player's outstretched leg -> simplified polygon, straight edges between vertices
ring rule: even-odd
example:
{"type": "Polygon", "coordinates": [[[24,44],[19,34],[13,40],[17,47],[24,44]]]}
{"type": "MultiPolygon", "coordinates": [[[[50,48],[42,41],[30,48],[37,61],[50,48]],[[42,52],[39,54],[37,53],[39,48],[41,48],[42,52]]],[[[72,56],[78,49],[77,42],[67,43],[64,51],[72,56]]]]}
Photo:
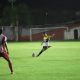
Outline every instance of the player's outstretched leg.
{"type": "Polygon", "coordinates": [[[12,75],[13,73],[12,63],[11,60],[9,59],[9,55],[6,53],[4,53],[3,58],[8,62],[9,68],[11,72],[12,75]]]}
{"type": "Polygon", "coordinates": [[[45,50],[42,49],[36,57],[37,57],[45,50]]]}
{"type": "Polygon", "coordinates": [[[41,50],[37,56],[37,57],[41,55],[44,51],[51,47],[52,46],[44,46],[42,50],[41,50]]]}
{"type": "Polygon", "coordinates": [[[39,53],[37,56],[37,57],[41,55],[46,49],[47,51],[47,48],[43,48],[39,53]]]}
{"type": "Polygon", "coordinates": [[[53,46],[48,46],[48,48],[52,47],[53,46]]]}
{"type": "Polygon", "coordinates": [[[13,71],[12,64],[10,60],[8,60],[8,64],[11,72],[12,75],[13,73],[13,71]]]}

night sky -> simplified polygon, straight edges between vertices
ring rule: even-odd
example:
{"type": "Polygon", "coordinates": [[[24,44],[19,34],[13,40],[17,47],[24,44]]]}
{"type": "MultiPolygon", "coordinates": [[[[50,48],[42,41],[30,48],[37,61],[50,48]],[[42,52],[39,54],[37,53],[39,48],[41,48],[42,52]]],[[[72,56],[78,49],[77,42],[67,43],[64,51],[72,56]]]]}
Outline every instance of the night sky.
{"type": "MultiPolygon", "coordinates": [[[[55,10],[62,10],[60,9],[65,10],[80,10],[80,0],[16,0],[15,4],[21,3],[25,3],[27,5],[32,8],[47,8],[55,10]]],[[[8,0],[0,0],[0,9],[4,8],[5,6],[9,5],[9,4],[8,0]]]]}
{"type": "MultiPolygon", "coordinates": [[[[80,0],[15,0],[14,4],[12,5],[17,6],[19,4],[25,3],[23,4],[25,4],[29,7],[32,12],[31,15],[33,19],[32,20],[33,22],[31,23],[36,24],[52,24],[61,23],[65,22],[70,21],[80,20],[80,0]]],[[[0,17],[3,17],[3,12],[5,7],[10,6],[11,6],[11,2],[10,4],[9,0],[0,0],[0,17]]]]}

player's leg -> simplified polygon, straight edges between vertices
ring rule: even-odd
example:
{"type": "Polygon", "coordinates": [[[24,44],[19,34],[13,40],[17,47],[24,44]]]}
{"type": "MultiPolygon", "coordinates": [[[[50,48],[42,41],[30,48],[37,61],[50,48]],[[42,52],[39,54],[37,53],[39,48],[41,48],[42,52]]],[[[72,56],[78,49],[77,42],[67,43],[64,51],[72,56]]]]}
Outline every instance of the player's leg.
{"type": "Polygon", "coordinates": [[[5,52],[1,54],[3,54],[3,56],[2,57],[8,62],[9,68],[11,72],[12,75],[13,73],[12,62],[11,61],[8,54],[5,52]]]}
{"type": "Polygon", "coordinates": [[[48,48],[52,47],[53,46],[48,46],[48,48]]]}
{"type": "Polygon", "coordinates": [[[41,55],[41,53],[43,53],[46,49],[47,51],[47,47],[45,46],[43,46],[42,50],[38,53],[37,57],[41,55]]]}

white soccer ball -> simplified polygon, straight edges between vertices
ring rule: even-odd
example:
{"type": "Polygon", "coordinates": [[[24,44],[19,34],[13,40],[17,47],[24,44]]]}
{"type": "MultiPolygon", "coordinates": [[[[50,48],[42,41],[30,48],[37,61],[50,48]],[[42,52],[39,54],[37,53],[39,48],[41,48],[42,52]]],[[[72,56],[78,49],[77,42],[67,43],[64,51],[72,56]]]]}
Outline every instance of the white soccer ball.
{"type": "Polygon", "coordinates": [[[35,57],[35,53],[32,53],[32,57],[35,57]]]}

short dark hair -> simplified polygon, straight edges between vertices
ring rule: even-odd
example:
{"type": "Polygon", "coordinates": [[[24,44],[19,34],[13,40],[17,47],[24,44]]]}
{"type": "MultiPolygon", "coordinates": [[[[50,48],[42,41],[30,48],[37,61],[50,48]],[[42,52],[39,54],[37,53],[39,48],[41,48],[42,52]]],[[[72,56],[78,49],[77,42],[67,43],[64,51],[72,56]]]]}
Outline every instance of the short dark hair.
{"type": "Polygon", "coordinates": [[[46,34],[46,32],[43,32],[43,34],[46,34]]]}
{"type": "Polygon", "coordinates": [[[0,35],[1,35],[3,30],[1,28],[0,31],[0,35]]]}

